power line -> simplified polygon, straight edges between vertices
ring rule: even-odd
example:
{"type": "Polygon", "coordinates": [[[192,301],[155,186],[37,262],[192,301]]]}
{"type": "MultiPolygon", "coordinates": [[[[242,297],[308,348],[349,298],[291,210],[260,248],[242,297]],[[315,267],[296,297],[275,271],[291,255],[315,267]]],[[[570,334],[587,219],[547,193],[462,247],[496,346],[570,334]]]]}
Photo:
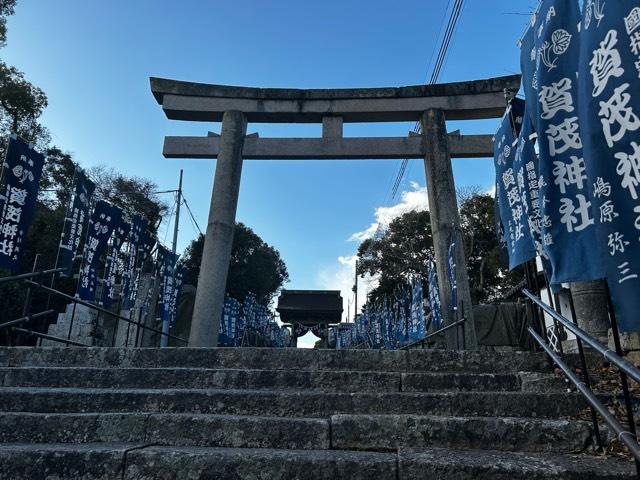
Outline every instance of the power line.
{"type": "Polygon", "coordinates": [[[199,233],[202,234],[202,231],[199,226],[187,202],[186,196],[185,198],[183,194],[183,200],[189,214],[192,221],[196,227],[199,233]]]}
{"type": "MultiPolygon", "coordinates": [[[[453,35],[455,33],[456,27],[464,5],[464,0],[456,0],[450,15],[444,35],[436,59],[428,84],[432,84],[437,83],[445,63],[453,35]]],[[[391,191],[391,199],[395,198],[405,173],[408,163],[408,159],[403,159],[391,191]]],[[[420,133],[421,129],[420,122],[416,121],[412,132],[420,133]]],[[[445,14],[450,4],[449,0],[445,14]]],[[[433,58],[433,52],[430,62],[433,58]]]]}

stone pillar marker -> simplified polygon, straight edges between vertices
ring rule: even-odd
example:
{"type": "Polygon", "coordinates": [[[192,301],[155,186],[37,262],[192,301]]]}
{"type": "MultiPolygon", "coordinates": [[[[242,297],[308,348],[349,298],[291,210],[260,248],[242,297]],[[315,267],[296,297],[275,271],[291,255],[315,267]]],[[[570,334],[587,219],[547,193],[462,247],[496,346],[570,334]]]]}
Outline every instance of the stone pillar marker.
{"type": "Polygon", "coordinates": [[[243,159],[242,154],[247,125],[246,115],[239,111],[226,111],[223,116],[219,151],[215,173],[213,190],[204,245],[188,347],[217,347],[220,323],[223,310],[227,278],[232,246],[243,159]]]}
{"type": "MultiPolygon", "coordinates": [[[[421,121],[425,150],[424,159],[431,224],[444,326],[451,324],[454,320],[451,308],[451,289],[448,282],[447,269],[448,251],[453,231],[460,229],[460,222],[444,112],[440,110],[431,109],[424,112],[421,121]]],[[[465,254],[460,234],[456,238],[456,275],[459,316],[467,319],[464,325],[466,349],[477,349],[477,341],[473,317],[465,254]]],[[[447,336],[447,348],[457,348],[455,328],[447,336]]]]}

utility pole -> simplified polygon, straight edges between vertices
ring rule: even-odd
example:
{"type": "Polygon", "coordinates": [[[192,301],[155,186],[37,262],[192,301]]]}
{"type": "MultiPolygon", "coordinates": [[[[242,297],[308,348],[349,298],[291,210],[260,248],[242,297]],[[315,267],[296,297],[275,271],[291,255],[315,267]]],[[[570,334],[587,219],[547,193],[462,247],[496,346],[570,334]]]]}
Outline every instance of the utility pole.
{"type": "MultiPolygon", "coordinates": [[[[173,238],[172,245],[172,252],[175,256],[177,249],[177,243],[179,228],[180,209],[182,196],[182,190],[183,170],[181,169],[180,171],[178,188],[176,194],[176,210],[175,217],[173,238]]],[[[168,335],[170,327],[170,318],[163,321],[162,330],[163,334],[161,337],[161,347],[168,347],[168,335]]]]}

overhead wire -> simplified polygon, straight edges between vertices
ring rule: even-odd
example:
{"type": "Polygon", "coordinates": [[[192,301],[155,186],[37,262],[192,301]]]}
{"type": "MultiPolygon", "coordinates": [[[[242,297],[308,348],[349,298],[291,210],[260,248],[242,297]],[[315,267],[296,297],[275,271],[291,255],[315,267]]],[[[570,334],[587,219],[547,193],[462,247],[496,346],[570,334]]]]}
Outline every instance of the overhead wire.
{"type": "MultiPolygon", "coordinates": [[[[432,84],[437,83],[443,68],[446,62],[448,51],[460,17],[464,4],[464,0],[456,0],[450,15],[438,52],[430,77],[428,84],[432,84]]],[[[408,165],[408,159],[403,159],[395,179],[391,192],[391,200],[393,200],[397,194],[408,165]]],[[[417,120],[412,131],[419,134],[421,130],[420,122],[417,120]]],[[[431,57],[429,64],[432,62],[435,51],[435,45],[431,57]]],[[[449,8],[451,1],[449,1],[445,10],[445,15],[449,8]]]]}

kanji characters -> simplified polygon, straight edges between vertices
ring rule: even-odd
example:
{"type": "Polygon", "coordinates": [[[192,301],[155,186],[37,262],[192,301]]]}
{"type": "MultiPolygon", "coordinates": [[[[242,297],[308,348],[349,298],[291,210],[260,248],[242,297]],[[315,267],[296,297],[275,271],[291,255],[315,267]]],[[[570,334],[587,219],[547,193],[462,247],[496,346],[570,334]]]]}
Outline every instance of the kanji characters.
{"type": "Polygon", "coordinates": [[[13,203],[20,206],[24,206],[28,193],[26,189],[23,189],[12,187],[9,192],[9,203],[13,203]]]}
{"type": "Polygon", "coordinates": [[[608,245],[610,254],[613,256],[617,253],[624,253],[625,247],[629,245],[630,242],[624,239],[624,235],[618,232],[614,232],[608,235],[608,245]]]}
{"type": "Polygon", "coordinates": [[[633,153],[629,154],[625,152],[619,152],[614,155],[618,160],[618,163],[616,167],[616,173],[621,176],[621,186],[626,189],[628,189],[631,196],[634,200],[638,200],[638,193],[636,189],[640,184],[640,146],[635,141],[630,144],[633,149],[633,153]]]}
{"type": "Polygon", "coordinates": [[[599,113],[606,141],[610,149],[618,141],[629,131],[634,131],[640,128],[640,118],[633,113],[632,107],[627,105],[631,98],[630,94],[625,92],[630,85],[625,83],[616,88],[612,96],[609,100],[599,102],[600,109],[599,113]],[[612,132],[612,128],[617,123],[619,127],[617,132],[612,132]]]}
{"type": "Polygon", "coordinates": [[[553,118],[559,111],[574,112],[572,93],[571,95],[572,82],[570,78],[564,78],[558,82],[554,82],[549,86],[542,86],[538,94],[539,99],[542,109],[541,118],[546,119],[553,118]]]}
{"type": "Polygon", "coordinates": [[[561,216],[560,220],[565,226],[569,233],[575,231],[577,232],[583,230],[589,226],[594,224],[594,219],[590,217],[590,210],[591,202],[587,201],[586,196],[577,193],[576,198],[578,204],[576,208],[573,200],[569,198],[564,198],[560,199],[561,203],[559,210],[561,216]]]}
{"type": "Polygon", "coordinates": [[[570,149],[578,149],[582,148],[582,142],[578,130],[578,117],[571,117],[569,118],[565,118],[563,122],[557,125],[550,124],[546,131],[549,144],[550,155],[555,156],[564,152],[570,149]]]}
{"type": "Polygon", "coordinates": [[[602,177],[597,177],[595,182],[593,186],[594,187],[593,194],[594,192],[594,197],[599,198],[603,196],[609,197],[611,193],[611,185],[609,182],[605,182],[602,177]]]}
{"type": "Polygon", "coordinates": [[[502,179],[505,189],[508,189],[510,185],[516,185],[512,167],[504,171],[502,175],[502,179]]]}
{"type": "Polygon", "coordinates": [[[6,205],[5,221],[8,222],[19,223],[21,217],[22,211],[22,207],[17,207],[13,205],[6,205]]]}
{"type": "Polygon", "coordinates": [[[618,41],[616,30],[609,30],[604,39],[600,44],[600,47],[593,52],[593,56],[589,64],[594,86],[592,94],[593,98],[599,96],[606,87],[609,80],[613,77],[619,77],[623,75],[622,61],[619,52],[615,47],[618,41]]]}
{"type": "Polygon", "coordinates": [[[620,284],[626,281],[638,278],[638,274],[632,273],[629,267],[629,262],[624,262],[616,267],[619,269],[620,278],[618,279],[618,283],[620,284]]]}
{"type": "Polygon", "coordinates": [[[611,200],[606,200],[600,207],[600,223],[610,223],[614,221],[612,220],[620,215],[614,210],[614,206],[611,200]]]}
{"type": "Polygon", "coordinates": [[[579,189],[583,189],[583,183],[587,178],[585,171],[586,171],[583,159],[576,156],[571,156],[571,163],[568,164],[561,161],[553,161],[554,167],[555,167],[552,172],[555,178],[554,184],[558,185],[562,194],[566,194],[566,187],[570,185],[574,185],[579,189]]]}
{"type": "Polygon", "coordinates": [[[5,255],[9,257],[13,254],[14,250],[14,243],[12,240],[8,239],[5,238],[4,240],[0,242],[0,254],[5,255]]]}
{"type": "Polygon", "coordinates": [[[6,237],[10,239],[14,239],[18,233],[18,224],[5,223],[3,224],[2,224],[0,229],[0,233],[6,237]]]}

